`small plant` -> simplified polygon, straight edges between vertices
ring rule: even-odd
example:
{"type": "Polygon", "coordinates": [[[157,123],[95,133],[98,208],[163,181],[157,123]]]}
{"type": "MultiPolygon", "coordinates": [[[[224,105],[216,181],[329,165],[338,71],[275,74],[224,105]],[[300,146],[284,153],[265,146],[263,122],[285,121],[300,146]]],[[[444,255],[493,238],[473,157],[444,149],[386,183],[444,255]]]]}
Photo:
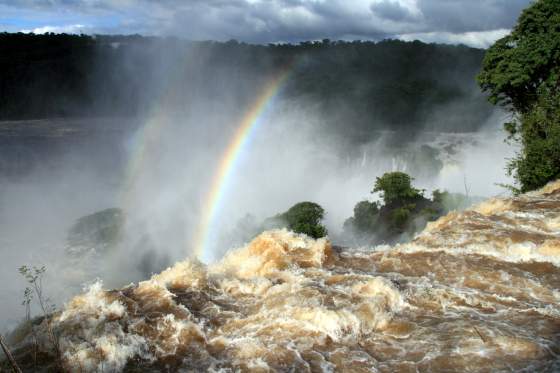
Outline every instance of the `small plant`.
{"type": "Polygon", "coordinates": [[[26,319],[29,323],[34,341],[34,353],[35,365],[37,362],[38,340],[35,327],[31,321],[31,305],[35,299],[42,312],[46,325],[47,336],[56,356],[57,363],[61,371],[63,371],[59,340],[52,325],[52,318],[49,316],[56,311],[56,305],[51,302],[50,298],[46,297],[43,290],[43,277],[46,271],[46,266],[36,267],[29,267],[24,265],[19,268],[19,272],[25,279],[29,285],[24,289],[24,298],[21,304],[25,307],[26,313],[26,319]]]}
{"type": "MultiPolygon", "coordinates": [[[[24,291],[23,299],[22,304],[25,308],[25,321],[30,327],[33,340],[33,359],[35,368],[37,368],[37,362],[38,342],[37,335],[33,324],[31,318],[31,305],[33,297],[33,291],[30,287],[26,287],[24,291]]],[[[22,273],[22,266],[20,269],[20,273],[22,273]]]]}

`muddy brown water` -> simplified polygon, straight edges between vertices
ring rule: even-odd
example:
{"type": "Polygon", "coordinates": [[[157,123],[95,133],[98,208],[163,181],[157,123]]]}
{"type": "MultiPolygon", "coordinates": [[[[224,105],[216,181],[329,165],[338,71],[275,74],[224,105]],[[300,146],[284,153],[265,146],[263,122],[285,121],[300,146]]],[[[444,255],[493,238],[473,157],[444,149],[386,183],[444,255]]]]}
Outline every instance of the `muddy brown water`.
{"type": "MultiPolygon", "coordinates": [[[[194,260],[181,262],[146,281],[119,290],[105,291],[99,282],[71,301],[52,318],[52,324],[59,336],[64,366],[71,371],[97,371],[326,372],[437,372],[560,371],[560,305],[560,181],[538,192],[509,199],[491,200],[468,211],[450,214],[431,224],[410,243],[392,247],[360,248],[333,248],[327,239],[315,240],[283,230],[265,232],[245,247],[232,251],[218,263],[208,267],[194,260]]],[[[23,333],[13,343],[22,366],[31,371],[30,335],[23,333]]],[[[48,351],[48,341],[43,338],[44,348],[48,351]]]]}

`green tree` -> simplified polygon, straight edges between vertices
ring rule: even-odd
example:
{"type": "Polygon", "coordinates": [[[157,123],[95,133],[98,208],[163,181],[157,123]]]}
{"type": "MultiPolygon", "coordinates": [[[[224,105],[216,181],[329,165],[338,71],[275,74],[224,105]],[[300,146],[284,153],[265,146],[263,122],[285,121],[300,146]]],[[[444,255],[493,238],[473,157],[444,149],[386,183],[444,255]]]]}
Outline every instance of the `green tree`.
{"type": "Polygon", "coordinates": [[[324,209],[318,204],[311,202],[300,202],[291,207],[290,209],[281,215],[281,216],[287,223],[289,229],[295,232],[302,233],[314,238],[318,238],[323,237],[327,234],[327,230],[321,223],[324,216],[324,209]]]}
{"type": "Polygon", "coordinates": [[[531,110],[521,115],[519,132],[516,137],[522,144],[522,150],[508,163],[508,172],[515,177],[519,185],[519,192],[525,192],[540,188],[548,182],[560,178],[560,93],[541,95],[531,110]]]}
{"type": "Polygon", "coordinates": [[[401,172],[390,172],[376,178],[375,184],[372,193],[378,192],[382,192],[382,197],[386,205],[395,202],[404,201],[417,198],[421,196],[420,190],[413,188],[411,183],[413,179],[408,174],[401,172]]]}
{"type": "Polygon", "coordinates": [[[560,68],[560,3],[556,0],[538,0],[531,6],[523,11],[518,20],[517,24],[511,33],[498,41],[488,49],[484,57],[482,70],[478,76],[478,83],[484,91],[490,94],[489,99],[493,104],[500,104],[521,113],[530,110],[533,103],[537,101],[540,86],[558,87],[560,68]]]}
{"type": "Polygon", "coordinates": [[[400,233],[405,231],[411,217],[413,210],[415,206],[413,205],[411,206],[405,206],[395,209],[390,212],[390,228],[396,232],[400,233]]]}
{"type": "Polygon", "coordinates": [[[558,118],[560,90],[560,2],[556,0],[538,0],[522,12],[515,27],[511,33],[498,41],[487,50],[482,69],[477,79],[482,90],[488,93],[490,102],[500,105],[511,111],[514,119],[504,126],[510,134],[510,138],[522,144],[522,149],[508,165],[508,172],[513,175],[519,187],[516,191],[523,192],[538,188],[560,175],[560,164],[558,156],[560,145],[557,135],[560,124],[558,118]]]}
{"type": "Polygon", "coordinates": [[[356,204],[354,208],[354,214],[352,222],[355,228],[362,232],[374,232],[379,213],[379,209],[377,203],[365,200],[356,204]]]}

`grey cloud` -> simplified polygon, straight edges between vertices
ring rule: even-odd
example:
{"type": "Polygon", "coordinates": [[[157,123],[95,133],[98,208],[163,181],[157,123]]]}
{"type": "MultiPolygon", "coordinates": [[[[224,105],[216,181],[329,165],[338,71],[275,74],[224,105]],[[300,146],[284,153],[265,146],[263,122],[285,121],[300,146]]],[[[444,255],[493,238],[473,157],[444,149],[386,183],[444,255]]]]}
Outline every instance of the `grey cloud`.
{"type": "MultiPolygon", "coordinates": [[[[455,34],[459,35],[469,32],[489,32],[495,30],[511,28],[522,9],[530,4],[530,0],[369,0],[337,0],[321,1],[299,0],[68,0],[0,0],[0,8],[8,8],[17,13],[18,9],[27,13],[35,12],[37,19],[43,15],[44,23],[31,28],[49,26],[62,28],[65,24],[53,24],[51,19],[63,14],[66,25],[84,24],[89,30],[118,33],[138,33],[156,35],[175,35],[197,40],[223,40],[234,39],[257,43],[280,42],[293,42],[326,38],[335,39],[369,39],[374,40],[390,37],[400,38],[404,35],[430,35],[430,39],[438,39],[436,33],[455,34]],[[107,25],[106,19],[116,18],[114,24],[107,25]]],[[[0,14],[0,24],[5,23],[0,14]]]]}
{"type": "Polygon", "coordinates": [[[396,21],[400,21],[413,18],[413,16],[408,9],[399,3],[398,1],[385,0],[378,3],[373,3],[371,6],[371,10],[380,17],[386,19],[396,21]]]}
{"type": "Polygon", "coordinates": [[[173,20],[167,22],[165,32],[182,35],[188,38],[225,40],[233,38],[251,42],[265,42],[292,41],[314,39],[319,39],[327,37],[335,39],[342,38],[347,35],[358,35],[363,38],[376,38],[387,35],[383,30],[378,28],[366,17],[353,17],[348,13],[351,8],[334,4],[329,7],[324,4],[310,4],[306,2],[292,1],[268,1],[260,3],[252,4],[238,2],[235,6],[231,6],[218,8],[206,5],[194,6],[190,4],[174,14],[173,20]],[[205,11],[200,11],[203,6],[205,11]]]}
{"type": "Polygon", "coordinates": [[[481,0],[477,1],[469,0],[418,0],[418,6],[424,17],[425,26],[427,32],[442,31],[457,33],[477,31],[486,31],[498,29],[511,28],[515,23],[521,11],[529,5],[531,1],[525,0],[481,0]]]}

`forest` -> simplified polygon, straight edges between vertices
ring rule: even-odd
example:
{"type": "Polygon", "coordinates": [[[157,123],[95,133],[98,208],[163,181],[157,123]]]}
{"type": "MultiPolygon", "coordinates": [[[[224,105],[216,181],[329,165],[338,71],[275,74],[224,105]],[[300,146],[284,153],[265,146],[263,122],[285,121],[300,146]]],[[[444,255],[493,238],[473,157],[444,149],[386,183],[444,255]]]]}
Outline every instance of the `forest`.
{"type": "MultiPolygon", "coordinates": [[[[181,39],[137,36],[97,36],[53,34],[0,33],[0,120],[105,116],[136,116],[145,114],[162,93],[171,89],[180,89],[188,101],[189,82],[208,82],[207,99],[219,99],[223,93],[219,82],[231,84],[236,95],[233,99],[242,106],[251,102],[263,82],[277,71],[289,65],[292,71],[284,95],[296,103],[310,103],[325,113],[326,125],[336,129],[344,128],[346,135],[364,136],[372,127],[413,130],[430,129],[442,131],[463,132],[477,130],[494,110],[477,87],[475,79],[482,62],[484,50],[467,47],[388,40],[377,42],[354,41],[350,42],[326,40],[293,44],[252,45],[235,41],[223,42],[194,42],[181,39]],[[433,118],[434,112],[446,112],[443,117],[433,118]]],[[[191,96],[200,97],[200,92],[191,92],[191,96]]],[[[178,105],[189,106],[184,101],[178,105]]]]}

